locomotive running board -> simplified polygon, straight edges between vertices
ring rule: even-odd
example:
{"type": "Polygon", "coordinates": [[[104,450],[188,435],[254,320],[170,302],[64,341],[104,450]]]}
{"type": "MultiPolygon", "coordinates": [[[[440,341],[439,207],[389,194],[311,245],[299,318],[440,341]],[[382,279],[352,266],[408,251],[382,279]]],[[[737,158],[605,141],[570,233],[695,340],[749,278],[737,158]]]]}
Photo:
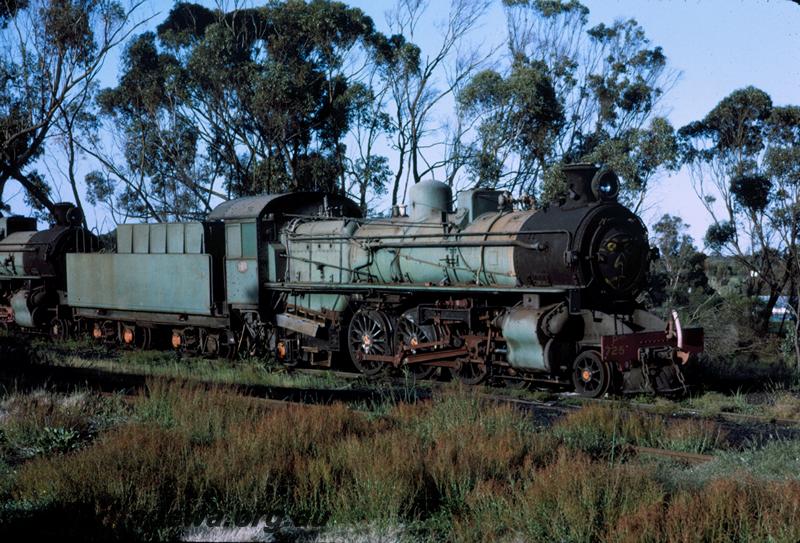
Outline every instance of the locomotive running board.
{"type": "Polygon", "coordinates": [[[375,292],[379,291],[400,292],[414,291],[422,289],[429,292],[456,293],[462,293],[466,292],[496,294],[504,293],[525,294],[563,294],[572,289],[557,287],[491,287],[475,285],[448,286],[411,283],[409,284],[383,284],[361,283],[265,283],[264,287],[271,290],[321,292],[339,291],[352,292],[375,292]]]}

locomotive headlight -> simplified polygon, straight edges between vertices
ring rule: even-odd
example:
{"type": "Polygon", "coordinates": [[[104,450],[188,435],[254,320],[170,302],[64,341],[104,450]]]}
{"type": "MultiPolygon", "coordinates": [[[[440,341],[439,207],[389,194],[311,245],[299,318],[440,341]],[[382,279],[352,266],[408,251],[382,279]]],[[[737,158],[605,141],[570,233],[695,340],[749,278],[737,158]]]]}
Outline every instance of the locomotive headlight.
{"type": "Polygon", "coordinates": [[[614,201],[618,195],[619,189],[619,180],[616,174],[609,169],[603,168],[596,173],[591,184],[593,194],[598,200],[605,201],[614,201]]]}

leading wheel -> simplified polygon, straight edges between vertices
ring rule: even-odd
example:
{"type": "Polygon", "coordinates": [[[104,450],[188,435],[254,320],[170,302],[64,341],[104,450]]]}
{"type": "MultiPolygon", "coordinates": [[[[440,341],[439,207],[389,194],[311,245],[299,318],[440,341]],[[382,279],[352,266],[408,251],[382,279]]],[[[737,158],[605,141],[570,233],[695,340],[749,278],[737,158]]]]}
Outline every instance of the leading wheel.
{"type": "Polygon", "coordinates": [[[466,385],[476,385],[482,383],[488,379],[491,374],[490,366],[484,363],[476,363],[465,360],[460,360],[456,368],[451,369],[452,376],[461,382],[466,385]]]}
{"type": "Polygon", "coordinates": [[[578,355],[573,364],[572,379],[576,392],[583,397],[594,398],[601,397],[608,389],[611,378],[611,373],[608,364],[603,361],[599,353],[593,350],[588,350],[578,355]]]}
{"type": "Polygon", "coordinates": [[[499,382],[504,387],[511,390],[527,390],[530,386],[530,381],[526,380],[522,374],[514,370],[509,368],[504,375],[500,377],[499,382]]]}
{"type": "Polygon", "coordinates": [[[353,317],[350,323],[348,331],[348,345],[351,358],[353,363],[359,371],[368,376],[374,376],[382,372],[386,365],[384,361],[372,360],[365,360],[364,356],[391,356],[393,352],[391,341],[392,335],[388,318],[382,312],[375,310],[359,310],[353,317]]]}

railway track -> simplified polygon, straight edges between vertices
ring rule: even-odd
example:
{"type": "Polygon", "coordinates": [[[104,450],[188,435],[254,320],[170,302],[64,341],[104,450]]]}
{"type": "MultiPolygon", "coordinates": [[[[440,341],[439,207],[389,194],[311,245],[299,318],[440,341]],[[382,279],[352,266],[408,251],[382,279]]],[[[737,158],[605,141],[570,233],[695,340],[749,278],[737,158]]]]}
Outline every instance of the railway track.
{"type": "MultiPolygon", "coordinates": [[[[715,460],[713,455],[693,453],[660,448],[637,446],[629,446],[625,449],[630,453],[640,456],[652,456],[680,461],[689,464],[695,465],[715,460]]],[[[296,400],[280,399],[248,395],[249,398],[271,408],[285,408],[302,404],[308,405],[309,403],[296,400]]],[[[147,393],[143,389],[135,392],[131,391],[121,392],[100,391],[95,393],[102,396],[117,398],[121,398],[125,401],[132,404],[139,400],[147,393]]],[[[544,404],[536,404],[536,409],[556,412],[561,416],[570,409],[551,406],[544,404]]],[[[524,404],[530,411],[532,402],[524,404]]],[[[356,411],[369,412],[357,408],[356,411]]],[[[232,393],[239,393],[239,391],[232,391],[232,393]]]]}
{"type": "MultiPolygon", "coordinates": [[[[549,410],[565,412],[573,404],[586,405],[594,403],[612,404],[617,405],[621,403],[628,409],[675,418],[684,418],[707,419],[725,423],[751,426],[758,425],[790,429],[800,429],[800,420],[751,414],[728,412],[720,412],[710,415],[694,410],[677,406],[668,413],[664,413],[662,408],[649,404],[610,398],[591,399],[573,395],[559,395],[559,400],[548,402],[513,397],[503,394],[503,388],[486,387],[492,392],[482,392],[487,396],[497,401],[501,401],[520,406],[530,405],[542,410],[549,410]]],[[[378,386],[388,386],[396,392],[413,393],[425,396],[427,388],[432,394],[445,383],[429,380],[418,383],[411,379],[398,376],[384,375],[378,378],[371,378],[355,371],[349,371],[307,368],[292,368],[286,370],[288,374],[301,374],[322,377],[333,377],[347,381],[358,382],[356,389],[373,390],[378,386]]],[[[60,374],[66,367],[45,364],[25,364],[24,360],[33,355],[23,342],[11,336],[0,336],[0,374],[9,361],[19,364],[24,364],[26,372],[38,367],[61,368],[51,370],[60,374]]],[[[297,389],[290,387],[265,387],[258,385],[239,385],[245,388],[252,387],[254,395],[297,395],[297,389]]],[[[323,392],[330,389],[308,390],[312,401],[316,397],[324,401],[348,401],[350,395],[358,396],[358,392],[341,392],[337,393],[323,392]]],[[[85,371],[91,379],[91,371],[83,368],[68,371],[85,371]]],[[[378,398],[382,395],[373,393],[371,399],[378,398]]],[[[142,380],[148,376],[140,376],[142,380]]]]}
{"type": "MultiPolygon", "coordinates": [[[[585,405],[598,404],[624,405],[626,408],[646,413],[679,418],[690,418],[716,420],[730,423],[751,425],[756,424],[800,429],[800,419],[781,418],[779,417],[720,411],[709,415],[693,409],[678,407],[671,409],[669,413],[664,413],[663,408],[648,404],[615,398],[585,398],[574,395],[559,395],[559,400],[548,402],[507,396],[502,394],[502,388],[487,387],[493,392],[482,394],[489,399],[522,406],[534,405],[542,409],[562,410],[562,412],[585,405]],[[564,401],[574,402],[572,404],[560,403],[564,401]]],[[[305,374],[323,376],[327,374],[343,379],[368,381],[366,377],[359,373],[351,372],[310,369],[301,368],[292,371],[305,374]]],[[[400,377],[385,377],[376,382],[388,382],[398,386],[408,385],[408,381],[400,377]]],[[[426,384],[435,390],[439,387],[440,383],[429,380],[426,384]]]]}
{"type": "Polygon", "coordinates": [[[424,389],[413,393],[417,396],[410,398],[411,391],[390,387],[380,390],[373,388],[300,388],[277,386],[245,384],[235,384],[189,379],[161,377],[152,375],[110,371],[91,368],[78,368],[63,366],[37,365],[26,365],[22,368],[2,363],[0,367],[0,384],[7,389],[28,390],[45,386],[53,390],[67,392],[82,387],[101,392],[112,392],[133,393],[146,390],[148,381],[156,379],[213,389],[222,389],[241,395],[257,398],[289,401],[297,403],[326,404],[337,402],[345,403],[379,401],[403,397],[410,400],[426,399],[424,389]]]}
{"type": "MultiPolygon", "coordinates": [[[[234,384],[95,369],[43,364],[0,364],[0,386],[21,390],[45,387],[65,393],[80,388],[88,388],[101,394],[123,394],[132,401],[146,393],[148,380],[157,379],[220,390],[252,398],[275,407],[300,404],[328,404],[337,402],[348,404],[357,409],[368,409],[370,405],[388,402],[411,402],[434,399],[449,390],[445,383],[429,382],[424,386],[409,386],[409,380],[401,377],[385,377],[380,380],[368,380],[363,375],[351,372],[305,369],[296,369],[290,371],[309,375],[334,376],[353,383],[349,388],[301,388],[285,386],[234,384]]],[[[736,413],[722,413],[709,417],[690,409],[676,408],[665,414],[653,405],[609,399],[587,399],[570,397],[570,403],[564,403],[565,398],[549,401],[511,397],[498,388],[474,392],[482,401],[511,405],[527,413],[539,426],[548,426],[558,419],[587,405],[604,404],[618,406],[656,416],[712,420],[733,439],[734,444],[760,442],[775,438],[800,439],[800,421],[736,413]]],[[[673,458],[690,463],[706,462],[712,458],[707,455],[695,455],[662,449],[634,448],[635,454],[673,458]]]]}
{"type": "MultiPolygon", "coordinates": [[[[369,378],[358,372],[305,368],[294,368],[286,372],[323,377],[333,377],[359,384],[349,389],[300,389],[293,387],[254,385],[229,385],[238,387],[243,394],[265,397],[295,399],[300,395],[309,403],[353,402],[361,400],[372,401],[385,400],[387,393],[397,395],[415,395],[423,400],[444,387],[444,383],[427,380],[421,387],[411,379],[387,375],[377,379],[369,378]]],[[[760,425],[790,429],[800,429],[800,420],[731,412],[721,412],[709,415],[688,408],[676,407],[668,413],[653,405],[610,398],[592,399],[575,396],[560,396],[558,400],[547,402],[504,395],[502,388],[485,387],[492,392],[478,392],[487,399],[539,410],[563,413],[583,405],[602,404],[624,405],[627,409],[676,418],[708,419],[731,424],[752,426],[760,425]]],[[[0,338],[0,352],[4,361],[0,366],[0,383],[23,376],[28,380],[48,379],[55,384],[80,384],[81,379],[99,381],[115,384],[121,381],[129,382],[134,387],[143,387],[147,379],[154,376],[45,364],[28,364],[23,361],[25,349],[15,343],[10,350],[2,342],[11,343],[10,338],[0,338]]]]}
{"type": "MultiPolygon", "coordinates": [[[[800,439],[800,420],[767,416],[728,412],[709,414],[678,406],[666,412],[663,407],[613,397],[594,399],[571,395],[558,394],[556,399],[548,401],[514,397],[503,393],[503,388],[485,387],[474,392],[486,401],[508,404],[525,411],[539,423],[545,425],[552,423],[555,419],[588,405],[607,405],[639,412],[647,415],[678,419],[705,420],[713,422],[728,438],[729,443],[734,447],[743,447],[766,442],[776,439],[800,439]]],[[[401,377],[384,376],[378,381],[370,381],[361,374],[350,372],[335,372],[339,378],[377,383],[391,383],[398,386],[407,386],[408,382],[401,377]]],[[[425,385],[430,388],[434,396],[445,389],[445,382],[427,381],[425,385]]],[[[295,371],[312,375],[324,375],[327,370],[305,369],[296,369],[295,371]]],[[[684,460],[688,462],[707,461],[688,456],[684,460]]],[[[653,451],[645,451],[641,453],[652,456],[658,454],[653,451]]]]}

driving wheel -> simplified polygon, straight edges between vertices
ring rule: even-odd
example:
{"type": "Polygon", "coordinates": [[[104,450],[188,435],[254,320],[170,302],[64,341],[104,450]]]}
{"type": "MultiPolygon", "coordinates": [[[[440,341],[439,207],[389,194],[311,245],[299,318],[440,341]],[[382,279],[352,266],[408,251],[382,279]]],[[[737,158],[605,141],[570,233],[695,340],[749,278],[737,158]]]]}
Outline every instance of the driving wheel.
{"type": "MultiPolygon", "coordinates": [[[[436,329],[432,326],[420,326],[410,315],[404,315],[398,320],[395,338],[395,344],[399,350],[400,345],[404,345],[407,351],[413,354],[417,353],[417,346],[424,343],[429,343],[437,340],[436,329]]],[[[436,366],[430,366],[423,364],[413,363],[411,364],[405,364],[402,366],[414,380],[429,379],[436,371],[436,366]]]]}
{"type": "Polygon", "coordinates": [[[392,335],[389,320],[382,312],[375,310],[365,310],[361,309],[353,317],[348,328],[348,346],[352,361],[358,370],[368,376],[374,376],[383,371],[386,365],[384,361],[366,360],[364,356],[391,356],[393,352],[391,341],[392,335]]]}

